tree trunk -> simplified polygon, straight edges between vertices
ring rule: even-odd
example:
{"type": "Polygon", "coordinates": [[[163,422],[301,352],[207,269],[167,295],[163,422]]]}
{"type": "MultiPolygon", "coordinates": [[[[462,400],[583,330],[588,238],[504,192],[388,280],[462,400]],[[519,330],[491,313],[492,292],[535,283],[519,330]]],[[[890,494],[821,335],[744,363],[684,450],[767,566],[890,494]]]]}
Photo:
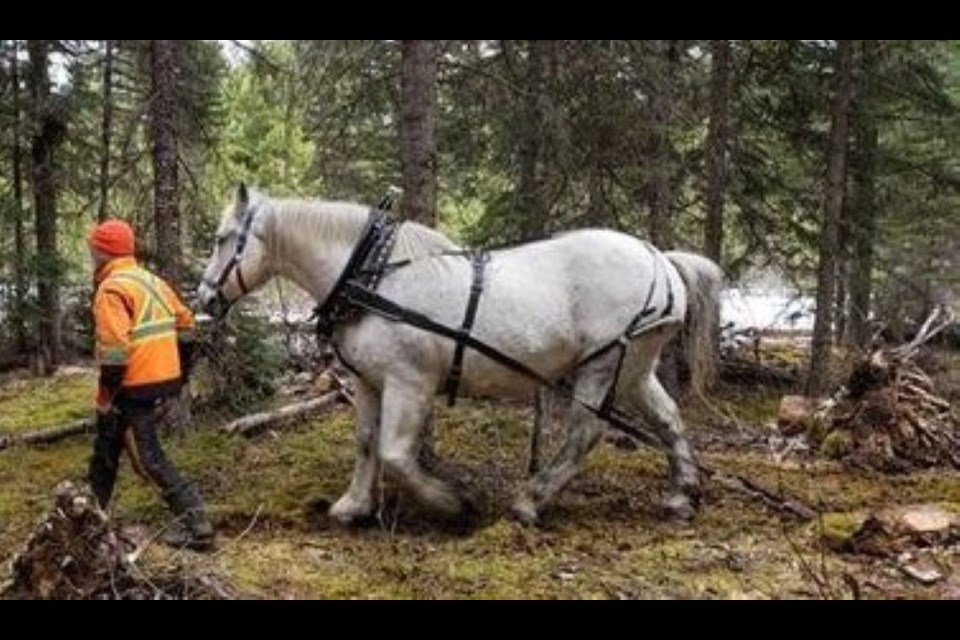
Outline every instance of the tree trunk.
{"type": "Polygon", "coordinates": [[[48,70],[50,41],[31,39],[28,43],[30,63],[30,84],[33,132],[31,146],[37,259],[38,325],[38,353],[40,368],[45,375],[52,375],[60,359],[59,255],[57,249],[57,191],[54,158],[55,148],[62,140],[66,127],[51,103],[50,80],[48,70]]]}
{"type": "Polygon", "coordinates": [[[107,219],[109,213],[108,208],[110,161],[110,152],[113,106],[112,101],[113,69],[113,44],[112,40],[106,40],[103,65],[102,90],[101,150],[99,184],[99,191],[100,201],[98,213],[98,220],[102,222],[107,219]]]}
{"type": "Polygon", "coordinates": [[[836,290],[834,303],[833,320],[834,334],[835,340],[839,342],[846,333],[847,319],[847,301],[848,295],[847,286],[850,269],[850,252],[848,248],[850,240],[849,218],[851,214],[848,203],[849,197],[845,193],[838,233],[835,281],[836,290]]]}
{"type": "Polygon", "coordinates": [[[672,219],[672,199],[671,180],[673,172],[672,148],[669,136],[674,106],[673,87],[677,54],[675,41],[654,41],[653,53],[651,57],[653,82],[650,93],[651,127],[650,167],[651,171],[649,195],[649,219],[648,230],[651,240],[658,248],[667,249],[673,246],[672,219]]]}
{"type": "Polygon", "coordinates": [[[731,45],[729,40],[714,40],[710,45],[713,58],[711,75],[710,96],[711,110],[706,143],[707,177],[708,190],[706,200],[707,208],[704,241],[704,254],[719,265],[722,258],[723,232],[723,212],[727,175],[727,147],[729,135],[728,121],[731,86],[731,45]]]}
{"type": "Polygon", "coordinates": [[[588,182],[588,192],[587,219],[591,225],[600,226],[608,219],[607,205],[605,198],[602,168],[599,163],[598,155],[596,152],[591,159],[592,165],[589,171],[588,182]]]}
{"type": "Polygon", "coordinates": [[[544,136],[546,128],[545,99],[546,87],[547,41],[528,41],[529,54],[526,73],[523,81],[524,92],[518,150],[519,174],[517,189],[519,203],[520,229],[521,241],[527,241],[541,238],[545,231],[548,206],[545,199],[543,174],[544,136]]]}
{"type": "Polygon", "coordinates": [[[851,98],[850,113],[848,120],[848,147],[842,182],[844,190],[838,224],[837,252],[835,258],[835,292],[832,324],[834,342],[840,342],[846,334],[847,330],[848,308],[848,286],[852,254],[850,247],[852,231],[852,202],[849,190],[850,157],[852,152],[849,148],[850,130],[849,120],[852,116],[853,103],[851,98]]]}
{"type": "Polygon", "coordinates": [[[847,334],[848,343],[861,348],[866,347],[870,334],[867,322],[870,313],[874,246],[876,239],[876,182],[878,147],[878,129],[870,100],[872,76],[875,72],[875,42],[865,40],[861,41],[862,59],[861,89],[852,105],[854,152],[851,158],[851,171],[853,182],[852,226],[852,256],[848,287],[850,315],[847,334]]]}
{"type": "Polygon", "coordinates": [[[432,227],[436,225],[437,169],[437,71],[435,42],[430,40],[403,40],[402,45],[401,68],[401,116],[400,120],[401,160],[404,187],[402,210],[404,217],[432,227]]]}
{"type": "MultiPolygon", "coordinates": [[[[676,41],[653,41],[653,50],[650,59],[652,80],[650,94],[651,126],[650,154],[648,161],[651,172],[648,193],[648,205],[649,209],[648,232],[651,242],[659,248],[668,249],[673,246],[672,193],[671,185],[674,171],[670,135],[674,95],[673,86],[677,64],[678,50],[676,41]]],[[[667,392],[676,400],[680,399],[686,378],[683,366],[683,334],[677,336],[664,347],[657,368],[657,375],[667,392]]]]}
{"type": "Polygon", "coordinates": [[[153,143],[154,199],[154,217],[158,266],[161,274],[174,288],[179,289],[181,256],[180,237],[180,216],[178,205],[177,93],[178,59],[177,40],[154,40],[150,42],[151,60],[152,92],[150,113],[153,143]]]}
{"type": "Polygon", "coordinates": [[[833,103],[830,139],[827,155],[827,171],[822,226],[820,237],[815,322],[811,348],[811,360],[807,385],[807,396],[821,395],[826,389],[832,333],[831,326],[835,296],[836,264],[838,249],[838,232],[845,188],[844,182],[850,105],[854,89],[852,41],[842,40],[837,44],[835,80],[835,95],[833,103]]]}
{"type": "MultiPolygon", "coordinates": [[[[431,40],[402,40],[401,45],[400,94],[400,123],[401,163],[403,186],[401,213],[404,218],[432,227],[436,225],[437,174],[438,170],[437,129],[438,116],[436,42],[431,40]]],[[[434,440],[434,421],[432,411],[421,434],[420,461],[430,468],[436,460],[434,440]]]]}
{"type": "Polygon", "coordinates": [[[27,352],[26,312],[27,280],[27,252],[23,226],[24,220],[22,182],[22,169],[21,118],[22,106],[20,102],[19,51],[19,41],[14,41],[13,56],[11,63],[11,76],[13,107],[13,116],[12,171],[13,187],[14,265],[14,330],[18,353],[27,352]]]}

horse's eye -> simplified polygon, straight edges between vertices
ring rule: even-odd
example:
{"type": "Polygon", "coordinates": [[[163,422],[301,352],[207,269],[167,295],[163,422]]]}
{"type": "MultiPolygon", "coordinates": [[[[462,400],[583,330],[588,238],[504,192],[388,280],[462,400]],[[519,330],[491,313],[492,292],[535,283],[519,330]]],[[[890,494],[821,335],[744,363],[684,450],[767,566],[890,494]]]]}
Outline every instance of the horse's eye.
{"type": "Polygon", "coordinates": [[[227,241],[227,237],[225,236],[217,236],[216,239],[216,243],[218,247],[221,247],[227,241]]]}

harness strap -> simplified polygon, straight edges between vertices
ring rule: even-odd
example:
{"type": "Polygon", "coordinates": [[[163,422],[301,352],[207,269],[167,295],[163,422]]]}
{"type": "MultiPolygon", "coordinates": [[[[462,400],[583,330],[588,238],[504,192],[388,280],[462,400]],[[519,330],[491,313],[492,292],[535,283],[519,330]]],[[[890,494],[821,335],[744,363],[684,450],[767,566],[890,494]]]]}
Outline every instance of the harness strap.
{"type": "MultiPolygon", "coordinates": [[[[668,274],[666,278],[667,290],[667,302],[657,321],[650,323],[647,327],[643,326],[645,320],[657,311],[657,306],[650,306],[657,287],[658,278],[657,259],[657,252],[652,249],[648,243],[643,244],[654,258],[654,269],[649,290],[640,311],[630,322],[619,338],[598,348],[581,360],[576,366],[579,367],[606,354],[611,349],[620,345],[624,351],[626,347],[624,339],[628,340],[638,334],[642,330],[655,325],[669,314],[673,307],[673,293],[668,274]]],[[[623,358],[623,353],[621,353],[620,360],[611,389],[615,389],[619,376],[623,358]]],[[[608,391],[608,395],[612,392],[608,391]]]]}
{"type": "Polygon", "coordinates": [[[345,284],[345,292],[348,300],[357,306],[391,321],[402,322],[462,343],[494,361],[529,378],[569,399],[573,400],[597,417],[646,444],[664,452],[667,447],[657,436],[638,426],[639,421],[625,412],[612,406],[602,410],[577,397],[567,383],[554,383],[522,363],[471,336],[441,324],[418,312],[408,309],[352,281],[345,284]]]}
{"type": "Polygon", "coordinates": [[[602,417],[608,413],[613,407],[616,397],[616,393],[625,356],[628,346],[626,336],[622,336],[613,344],[619,348],[617,363],[612,380],[600,405],[598,415],[602,417]]]}
{"type": "Polygon", "coordinates": [[[446,381],[446,389],[448,406],[454,407],[461,379],[463,358],[466,345],[463,338],[469,336],[473,326],[483,288],[483,282],[485,265],[489,260],[489,254],[484,251],[480,251],[473,254],[472,262],[473,268],[473,277],[469,299],[459,337],[456,345],[451,369],[446,381]]]}

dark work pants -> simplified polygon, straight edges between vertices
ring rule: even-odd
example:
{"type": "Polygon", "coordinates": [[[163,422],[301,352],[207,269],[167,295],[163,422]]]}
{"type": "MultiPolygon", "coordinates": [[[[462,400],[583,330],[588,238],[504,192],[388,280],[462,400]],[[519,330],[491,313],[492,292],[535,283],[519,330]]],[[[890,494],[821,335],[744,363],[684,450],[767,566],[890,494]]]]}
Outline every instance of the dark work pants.
{"type": "Polygon", "coordinates": [[[124,445],[124,434],[127,429],[131,430],[138,458],[143,469],[166,498],[184,485],[184,479],[164,454],[157,434],[157,430],[162,404],[161,400],[119,400],[115,405],[118,414],[108,418],[99,417],[93,455],[90,461],[88,479],[101,507],[106,508],[112,496],[118,472],[120,456],[124,445]]]}

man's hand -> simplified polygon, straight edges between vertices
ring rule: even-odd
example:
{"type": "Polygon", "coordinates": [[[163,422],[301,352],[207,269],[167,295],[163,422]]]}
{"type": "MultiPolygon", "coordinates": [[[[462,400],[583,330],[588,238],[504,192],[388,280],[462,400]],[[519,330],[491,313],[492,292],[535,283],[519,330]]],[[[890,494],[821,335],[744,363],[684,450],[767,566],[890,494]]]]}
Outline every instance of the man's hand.
{"type": "Polygon", "coordinates": [[[115,407],[112,402],[104,404],[97,404],[96,409],[97,414],[98,418],[102,418],[111,417],[119,413],[115,407]]]}
{"type": "Polygon", "coordinates": [[[96,428],[98,433],[108,438],[112,438],[120,424],[120,413],[111,402],[106,404],[97,404],[96,411],[96,428]]]}

